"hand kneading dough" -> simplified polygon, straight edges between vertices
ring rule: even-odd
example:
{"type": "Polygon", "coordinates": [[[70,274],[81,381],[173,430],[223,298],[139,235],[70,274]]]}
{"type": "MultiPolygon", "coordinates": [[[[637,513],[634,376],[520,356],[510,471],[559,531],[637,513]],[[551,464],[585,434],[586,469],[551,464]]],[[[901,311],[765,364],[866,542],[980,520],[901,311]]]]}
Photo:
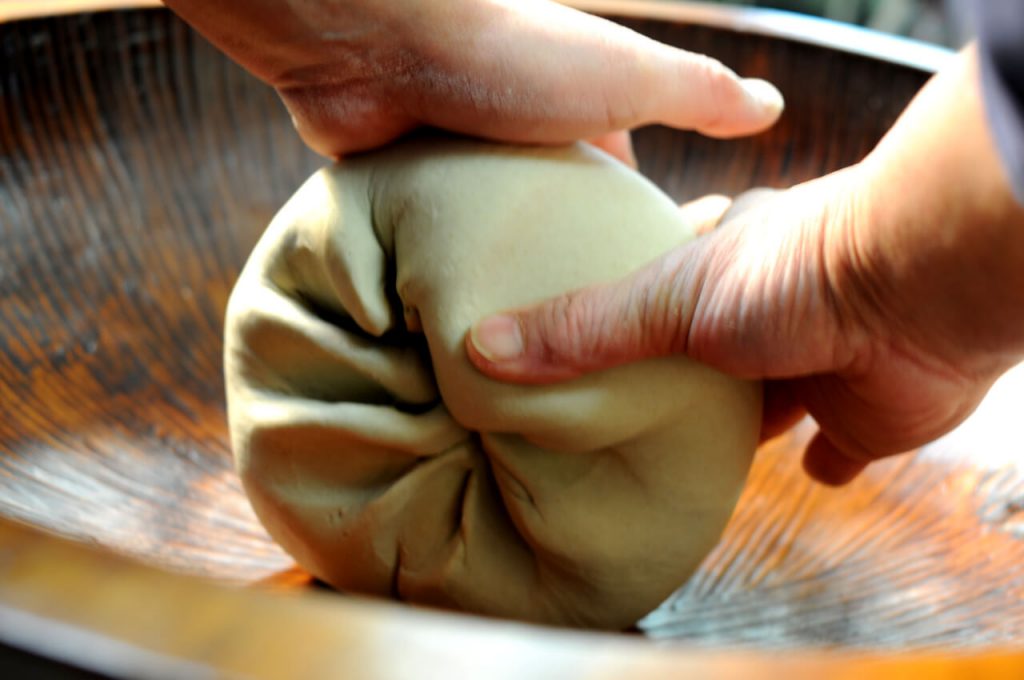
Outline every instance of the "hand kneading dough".
{"type": "Polygon", "coordinates": [[[645,179],[590,146],[523,149],[450,139],[410,141],[315,173],[277,215],[250,258],[230,299],[226,335],[226,372],[231,433],[238,468],[255,511],[273,537],[307,570],[338,589],[532,621],[615,629],[631,625],[683,583],[718,539],[745,479],[760,428],[760,385],[734,380],[682,357],[650,360],[549,387],[498,384],[473,370],[464,352],[464,336],[475,321],[490,313],[624,275],[694,235],[672,202],[645,179]]]}

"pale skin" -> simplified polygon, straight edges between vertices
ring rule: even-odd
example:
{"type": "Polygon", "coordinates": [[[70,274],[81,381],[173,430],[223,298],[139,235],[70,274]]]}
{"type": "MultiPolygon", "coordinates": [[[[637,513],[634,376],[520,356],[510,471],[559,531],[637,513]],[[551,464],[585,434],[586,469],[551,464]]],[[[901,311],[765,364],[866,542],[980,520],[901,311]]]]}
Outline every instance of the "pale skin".
{"type": "Polygon", "coordinates": [[[484,320],[466,338],[472,361],[485,373],[500,380],[545,383],[647,357],[683,353],[737,376],[767,380],[764,437],[773,436],[808,412],[820,428],[807,447],[803,466],[814,478],[829,484],[845,484],[873,460],[917,448],[951,430],[973,411],[997,377],[1024,358],[1024,209],[1014,198],[985,121],[976,53],[970,47],[920,92],[882,142],[859,164],[762,199],[695,241],[669,253],[625,280],[568,294],[539,306],[484,320]]]}

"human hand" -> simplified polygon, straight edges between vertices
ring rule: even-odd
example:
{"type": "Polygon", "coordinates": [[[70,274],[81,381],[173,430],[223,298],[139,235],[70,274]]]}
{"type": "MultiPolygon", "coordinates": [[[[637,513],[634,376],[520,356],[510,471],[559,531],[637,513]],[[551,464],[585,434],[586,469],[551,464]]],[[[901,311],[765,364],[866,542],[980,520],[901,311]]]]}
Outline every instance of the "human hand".
{"type": "Polygon", "coordinates": [[[820,428],[805,452],[804,466],[813,477],[834,485],[849,481],[872,460],[916,448],[953,428],[973,411],[996,377],[1024,356],[1024,209],[1014,201],[983,118],[974,52],[968,49],[950,70],[934,79],[918,96],[883,142],[861,164],[761,199],[728,219],[719,228],[662,257],[625,280],[572,293],[536,307],[483,321],[467,337],[467,350],[475,365],[494,378],[524,382],[548,382],[647,357],[681,352],[738,376],[766,380],[766,407],[763,436],[773,436],[808,411],[820,428]]]}
{"type": "Polygon", "coordinates": [[[513,143],[559,143],[588,138],[628,162],[632,154],[626,129],[655,122],[723,137],[751,134],[772,125],[782,110],[782,97],[774,87],[761,80],[743,79],[715,60],[660,44],[615,24],[545,0],[390,0],[253,0],[243,1],[166,0],[166,4],[242,65],[278,90],[304,140],[316,151],[330,157],[376,147],[422,124],[513,143]]]}

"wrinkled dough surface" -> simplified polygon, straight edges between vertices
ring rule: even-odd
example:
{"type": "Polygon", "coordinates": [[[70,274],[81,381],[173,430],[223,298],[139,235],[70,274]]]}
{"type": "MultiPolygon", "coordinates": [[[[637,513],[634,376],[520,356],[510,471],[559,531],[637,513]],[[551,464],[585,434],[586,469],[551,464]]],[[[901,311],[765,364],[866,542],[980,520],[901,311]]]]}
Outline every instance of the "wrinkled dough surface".
{"type": "Polygon", "coordinates": [[[254,508],[271,535],[311,573],[340,589],[525,620],[612,629],[628,627],[680,586],[716,542],[736,502],[755,448],[760,419],[760,385],[729,378],[680,356],[646,361],[546,387],[501,384],[485,378],[470,366],[462,344],[470,325],[487,314],[624,275],[694,236],[671,200],[639,175],[589,146],[514,148],[450,139],[410,141],[324,169],[310,178],[274,219],[243,270],[228,307],[225,359],[231,434],[237,465],[254,508]]]}

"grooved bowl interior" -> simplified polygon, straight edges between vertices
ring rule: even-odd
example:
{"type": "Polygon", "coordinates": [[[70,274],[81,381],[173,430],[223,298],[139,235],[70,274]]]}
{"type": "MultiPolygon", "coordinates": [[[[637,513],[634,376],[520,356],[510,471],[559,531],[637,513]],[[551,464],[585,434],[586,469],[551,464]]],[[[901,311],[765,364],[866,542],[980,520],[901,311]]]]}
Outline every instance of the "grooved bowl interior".
{"type": "MultiPolygon", "coordinates": [[[[0,347],[0,514],[174,570],[234,582],[303,580],[254,519],[232,468],[226,433],[220,353],[223,311],[228,292],[251,247],[276,210],[321,161],[302,147],[274,93],[229,62],[164,10],[140,10],[0,24],[0,347]]],[[[952,647],[1024,642],[1024,522],[1024,478],[1019,467],[1024,429],[1012,409],[1024,391],[1019,369],[1000,383],[970,423],[918,455],[879,464],[849,488],[837,491],[812,485],[800,472],[798,454],[809,427],[764,446],[726,536],[695,577],[641,626],[650,635],[710,645],[952,647]]],[[[732,194],[757,185],[786,186],[856,161],[870,149],[927,76],[913,69],[778,39],[635,18],[626,23],[661,40],[718,57],[743,74],[776,81],[787,97],[787,112],[775,130],[752,139],[724,142],[655,127],[635,136],[642,170],[679,201],[713,191],[732,194]]]]}

